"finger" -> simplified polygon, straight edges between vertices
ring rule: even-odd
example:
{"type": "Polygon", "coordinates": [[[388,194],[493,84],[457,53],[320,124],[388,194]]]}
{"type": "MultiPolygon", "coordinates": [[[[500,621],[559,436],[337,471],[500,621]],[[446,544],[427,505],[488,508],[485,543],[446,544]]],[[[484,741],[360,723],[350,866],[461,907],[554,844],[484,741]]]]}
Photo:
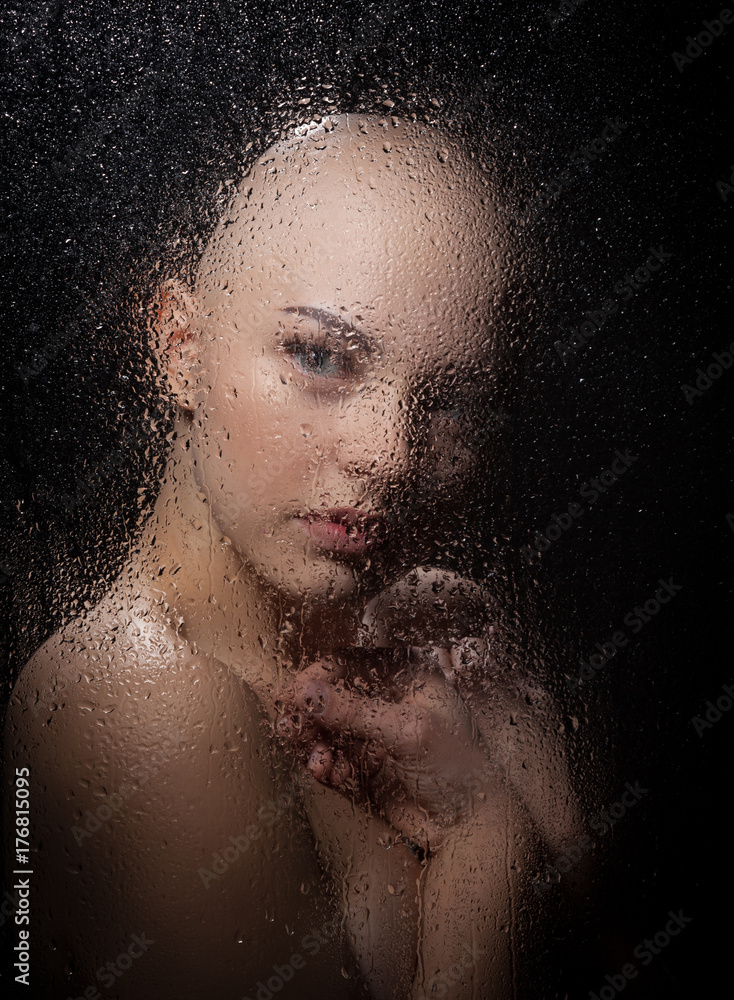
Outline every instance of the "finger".
{"type": "Polygon", "coordinates": [[[280,707],[284,708],[293,703],[295,695],[304,685],[311,678],[333,682],[345,676],[346,672],[344,664],[333,657],[324,657],[316,660],[294,675],[285,675],[283,686],[277,700],[280,707]]]}
{"type": "Polygon", "coordinates": [[[315,719],[308,715],[297,711],[286,711],[277,717],[272,727],[273,734],[282,747],[294,751],[305,746],[311,746],[315,740],[319,737],[320,731],[315,719]]]}
{"type": "Polygon", "coordinates": [[[412,851],[417,847],[425,855],[430,841],[433,846],[437,846],[436,826],[429,821],[425,812],[396,798],[385,801],[382,810],[382,815],[391,826],[406,838],[412,851]]]}
{"type": "Polygon", "coordinates": [[[395,703],[358,694],[345,688],[340,689],[317,677],[309,677],[296,692],[294,700],[297,709],[317,721],[319,725],[331,731],[345,732],[364,740],[377,741],[396,751],[419,748],[422,742],[427,738],[430,721],[427,709],[417,705],[414,700],[395,703]]]}
{"type": "Polygon", "coordinates": [[[450,655],[454,676],[467,680],[474,680],[479,679],[487,673],[486,669],[490,664],[487,643],[483,638],[468,637],[451,647],[450,655]]]}
{"type": "Polygon", "coordinates": [[[332,765],[329,777],[330,784],[336,787],[344,786],[346,783],[350,782],[354,775],[354,770],[352,765],[342,752],[338,752],[332,765]]]}
{"type": "Polygon", "coordinates": [[[324,783],[328,782],[332,772],[333,766],[333,755],[331,750],[324,741],[318,741],[314,746],[307,762],[307,767],[315,779],[324,783]]]}
{"type": "Polygon", "coordinates": [[[291,713],[284,713],[277,718],[274,724],[273,729],[274,733],[280,740],[288,742],[296,738],[298,731],[298,716],[295,716],[291,713]]]}

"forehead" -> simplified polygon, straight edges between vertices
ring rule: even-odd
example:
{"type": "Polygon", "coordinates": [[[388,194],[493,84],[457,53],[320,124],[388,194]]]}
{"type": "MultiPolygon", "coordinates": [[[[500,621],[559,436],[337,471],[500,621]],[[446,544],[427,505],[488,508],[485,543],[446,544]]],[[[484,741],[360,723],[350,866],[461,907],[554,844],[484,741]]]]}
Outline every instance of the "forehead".
{"type": "Polygon", "coordinates": [[[345,116],[324,129],[280,143],[265,154],[244,181],[212,239],[200,266],[199,282],[211,308],[248,309],[256,298],[261,308],[323,307],[361,316],[371,324],[399,330],[404,325],[414,326],[416,315],[435,323],[441,316],[482,312],[498,298],[505,243],[495,213],[493,191],[487,175],[457,140],[432,128],[345,116]]]}

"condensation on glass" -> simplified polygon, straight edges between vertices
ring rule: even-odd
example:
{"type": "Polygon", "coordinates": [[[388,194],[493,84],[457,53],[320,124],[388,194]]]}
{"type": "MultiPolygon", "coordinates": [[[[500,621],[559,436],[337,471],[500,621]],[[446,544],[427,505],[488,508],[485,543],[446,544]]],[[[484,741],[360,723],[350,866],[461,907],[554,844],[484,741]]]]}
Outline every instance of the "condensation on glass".
{"type": "MultiPolygon", "coordinates": [[[[504,181],[483,144],[438,91],[424,99],[383,88],[360,108],[325,85],[312,97],[306,87],[238,151],[238,168],[218,185],[196,238],[174,234],[126,299],[124,274],[114,274],[78,321],[94,349],[96,312],[121,333],[137,322],[142,350],[115,376],[141,385],[138,411],[128,420],[113,381],[95,400],[125,432],[114,447],[97,448],[63,495],[68,519],[85,515],[127,476],[142,497],[138,522],[85,607],[72,594],[54,633],[23,667],[12,694],[5,740],[7,760],[31,768],[36,859],[34,972],[51,996],[183,997],[508,998],[555,990],[554,919],[585,886],[586,860],[562,876],[549,864],[580,832],[577,798],[565,751],[566,726],[541,656],[531,656],[506,534],[515,426],[510,397],[515,302],[523,250],[504,181]],[[129,465],[159,448],[154,478],[129,465]]],[[[42,397],[43,370],[68,344],[58,341],[26,365],[30,393],[42,397]]],[[[77,143],[56,165],[61,178],[89,168],[87,150],[77,143]]],[[[124,106],[128,131],[141,126],[134,94],[124,106]]]]}

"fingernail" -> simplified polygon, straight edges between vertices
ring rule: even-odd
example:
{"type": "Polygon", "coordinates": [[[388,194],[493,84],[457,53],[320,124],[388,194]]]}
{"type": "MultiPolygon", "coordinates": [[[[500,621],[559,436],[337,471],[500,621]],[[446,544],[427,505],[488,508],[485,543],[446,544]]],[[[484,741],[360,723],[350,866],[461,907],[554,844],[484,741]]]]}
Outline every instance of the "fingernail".
{"type": "Polygon", "coordinates": [[[310,755],[307,766],[315,779],[321,781],[326,780],[331,772],[332,758],[331,751],[323,744],[317,744],[310,755]]]}
{"type": "Polygon", "coordinates": [[[323,714],[328,705],[330,696],[330,689],[329,685],[321,681],[314,679],[310,679],[306,684],[298,700],[310,714],[317,716],[323,714]]]}
{"type": "Polygon", "coordinates": [[[293,735],[295,731],[293,716],[285,714],[276,721],[276,732],[282,737],[289,737],[293,735]]]}

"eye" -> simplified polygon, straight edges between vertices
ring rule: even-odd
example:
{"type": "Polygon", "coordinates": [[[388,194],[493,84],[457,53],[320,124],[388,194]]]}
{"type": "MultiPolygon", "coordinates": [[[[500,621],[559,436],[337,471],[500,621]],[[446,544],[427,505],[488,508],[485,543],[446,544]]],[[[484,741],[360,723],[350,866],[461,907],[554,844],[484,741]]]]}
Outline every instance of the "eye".
{"type": "Polygon", "coordinates": [[[352,372],[351,359],[340,352],[331,350],[323,344],[294,340],[284,342],[283,348],[286,352],[302,370],[312,375],[327,377],[343,376],[352,372]]]}
{"type": "Polygon", "coordinates": [[[466,404],[453,400],[446,400],[442,401],[436,400],[429,405],[428,411],[431,427],[436,432],[450,433],[456,435],[468,428],[469,420],[468,408],[466,404]]]}
{"type": "Polygon", "coordinates": [[[465,419],[466,415],[466,408],[458,404],[436,407],[433,412],[442,421],[451,424],[457,423],[465,419]]]}
{"type": "Polygon", "coordinates": [[[304,389],[310,384],[315,390],[326,391],[331,385],[341,393],[346,387],[344,383],[359,382],[366,378],[379,356],[373,338],[350,324],[340,315],[330,310],[303,305],[281,309],[282,318],[278,321],[278,334],[274,346],[277,352],[288,355],[289,365],[305,378],[304,389]]]}

